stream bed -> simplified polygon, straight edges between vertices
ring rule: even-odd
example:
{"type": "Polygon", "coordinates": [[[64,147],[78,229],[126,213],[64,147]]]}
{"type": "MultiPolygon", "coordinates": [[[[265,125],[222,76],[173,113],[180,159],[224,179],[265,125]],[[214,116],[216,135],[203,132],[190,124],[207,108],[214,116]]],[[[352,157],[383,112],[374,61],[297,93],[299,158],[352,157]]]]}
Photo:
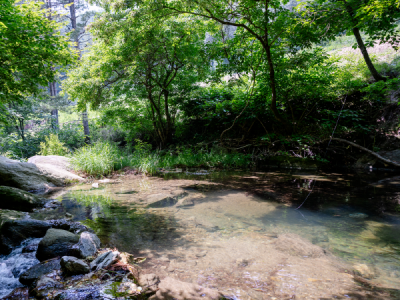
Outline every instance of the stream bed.
{"type": "Polygon", "coordinates": [[[90,184],[77,185],[49,196],[61,200],[64,205],[58,209],[31,214],[31,218],[44,219],[61,218],[67,213],[72,215],[74,221],[80,221],[94,230],[105,246],[117,248],[143,258],[139,265],[145,273],[155,273],[162,278],[168,276],[207,287],[216,288],[233,299],[320,299],[399,299],[400,275],[400,178],[392,174],[350,174],[296,171],[250,172],[215,172],[203,171],[183,172],[179,170],[164,173],[156,177],[129,175],[101,183],[97,189],[90,184]],[[378,294],[368,288],[370,283],[386,292],[378,294]]]}

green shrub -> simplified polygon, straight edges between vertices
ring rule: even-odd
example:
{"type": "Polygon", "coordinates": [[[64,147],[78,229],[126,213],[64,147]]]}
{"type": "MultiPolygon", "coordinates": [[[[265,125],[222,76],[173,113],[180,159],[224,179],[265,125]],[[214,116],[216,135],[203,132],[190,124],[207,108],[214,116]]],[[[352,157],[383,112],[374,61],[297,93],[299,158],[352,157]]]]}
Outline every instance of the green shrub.
{"type": "Polygon", "coordinates": [[[68,148],[65,147],[63,143],[59,141],[58,135],[54,134],[50,134],[50,136],[46,137],[45,138],[45,142],[41,142],[40,145],[40,152],[37,154],[46,156],[49,155],[55,155],[64,156],[68,154],[69,152],[68,148]]]}
{"type": "Polygon", "coordinates": [[[110,143],[98,142],[91,146],[86,146],[79,149],[75,151],[71,160],[71,163],[75,170],[82,171],[90,175],[98,177],[103,175],[107,175],[114,171],[115,169],[119,167],[120,158],[120,154],[118,149],[115,145],[110,143]]]}

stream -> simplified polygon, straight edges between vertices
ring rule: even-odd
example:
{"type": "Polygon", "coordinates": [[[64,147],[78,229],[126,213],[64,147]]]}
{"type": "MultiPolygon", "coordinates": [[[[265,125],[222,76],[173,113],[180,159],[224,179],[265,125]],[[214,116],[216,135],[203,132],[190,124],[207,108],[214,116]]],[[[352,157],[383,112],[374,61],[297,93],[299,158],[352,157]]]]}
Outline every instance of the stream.
{"type": "Polygon", "coordinates": [[[178,170],[164,173],[156,177],[133,175],[122,176],[93,188],[91,184],[76,185],[48,197],[60,199],[64,205],[57,210],[34,212],[31,217],[37,219],[61,218],[67,213],[72,214],[74,221],[80,221],[94,230],[105,246],[117,248],[142,258],[140,265],[144,273],[155,273],[162,278],[168,276],[207,287],[216,288],[233,299],[293,299],[347,299],[391,299],[379,298],[354,279],[353,274],[359,275],[373,284],[394,294],[398,295],[400,284],[400,177],[393,174],[374,174],[307,172],[297,170],[264,172],[224,172],[200,171],[184,172],[178,170]]]}

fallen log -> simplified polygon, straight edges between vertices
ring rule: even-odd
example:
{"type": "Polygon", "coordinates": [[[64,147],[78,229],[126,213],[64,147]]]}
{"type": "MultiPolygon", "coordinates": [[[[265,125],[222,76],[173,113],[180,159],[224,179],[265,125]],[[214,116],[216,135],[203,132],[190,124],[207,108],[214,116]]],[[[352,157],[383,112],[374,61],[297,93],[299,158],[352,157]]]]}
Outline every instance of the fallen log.
{"type": "Polygon", "coordinates": [[[359,145],[353,142],[348,141],[343,139],[337,138],[330,138],[332,139],[328,139],[321,141],[324,142],[328,140],[336,141],[349,144],[350,145],[357,148],[362,150],[368,153],[377,158],[383,162],[387,164],[394,165],[392,166],[400,167],[400,163],[393,161],[390,160],[383,157],[377,153],[359,145]]]}

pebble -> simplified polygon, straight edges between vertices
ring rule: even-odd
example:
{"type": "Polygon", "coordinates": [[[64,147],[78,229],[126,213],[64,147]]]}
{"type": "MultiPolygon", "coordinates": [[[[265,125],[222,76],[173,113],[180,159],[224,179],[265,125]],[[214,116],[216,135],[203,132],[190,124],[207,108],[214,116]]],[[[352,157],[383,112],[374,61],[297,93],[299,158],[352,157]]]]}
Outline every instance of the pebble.
{"type": "Polygon", "coordinates": [[[203,251],[198,253],[197,252],[196,257],[200,258],[206,256],[207,252],[208,251],[203,251]]]}

